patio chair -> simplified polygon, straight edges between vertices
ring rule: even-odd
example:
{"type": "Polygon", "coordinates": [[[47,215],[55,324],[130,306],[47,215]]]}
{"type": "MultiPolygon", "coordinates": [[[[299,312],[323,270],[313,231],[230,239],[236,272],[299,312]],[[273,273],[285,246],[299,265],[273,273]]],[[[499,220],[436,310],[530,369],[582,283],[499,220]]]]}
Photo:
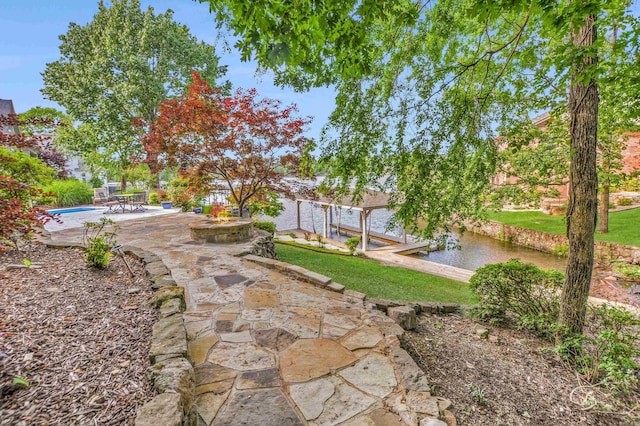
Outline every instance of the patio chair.
{"type": "Polygon", "coordinates": [[[93,203],[94,207],[98,204],[101,204],[105,201],[103,200],[108,198],[107,192],[108,192],[106,188],[94,188],[93,203]]]}
{"type": "Polygon", "coordinates": [[[145,192],[134,192],[134,196],[132,201],[132,205],[133,211],[145,211],[146,209],[145,205],[148,205],[148,201],[147,199],[148,195],[148,191],[143,191],[145,192]]]}

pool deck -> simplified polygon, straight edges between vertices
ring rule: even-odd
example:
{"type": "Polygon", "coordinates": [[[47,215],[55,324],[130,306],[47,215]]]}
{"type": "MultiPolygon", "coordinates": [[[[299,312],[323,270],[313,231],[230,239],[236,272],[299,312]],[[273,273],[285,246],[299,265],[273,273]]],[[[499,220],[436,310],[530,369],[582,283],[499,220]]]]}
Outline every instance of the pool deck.
{"type": "Polygon", "coordinates": [[[97,222],[103,217],[109,218],[115,222],[119,222],[170,214],[175,214],[180,212],[179,208],[165,209],[159,206],[146,206],[146,210],[137,212],[114,213],[106,214],[107,208],[102,206],[82,205],[73,208],[95,208],[95,210],[89,210],[62,214],[58,216],[62,223],[51,221],[45,225],[45,230],[49,232],[55,232],[67,229],[78,228],[82,228],[85,222],[97,222]]]}

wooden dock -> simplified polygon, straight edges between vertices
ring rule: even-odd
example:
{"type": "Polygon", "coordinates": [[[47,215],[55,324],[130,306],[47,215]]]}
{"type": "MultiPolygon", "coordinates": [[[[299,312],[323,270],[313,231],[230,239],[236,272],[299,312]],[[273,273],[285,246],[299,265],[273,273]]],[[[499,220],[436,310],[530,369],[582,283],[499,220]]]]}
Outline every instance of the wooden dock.
{"type": "MultiPolygon", "coordinates": [[[[381,233],[370,231],[368,234],[370,240],[372,240],[388,244],[403,244],[405,240],[401,237],[398,237],[381,233]]],[[[355,236],[362,237],[362,233],[360,229],[354,227],[343,225],[339,226],[335,224],[331,224],[331,228],[337,230],[339,229],[339,234],[351,235],[355,236]]]]}
{"type": "Polygon", "coordinates": [[[374,251],[385,252],[397,254],[402,255],[406,255],[413,254],[425,251],[433,251],[434,249],[429,243],[425,242],[413,242],[415,243],[399,244],[373,248],[368,250],[367,252],[374,251]]]}

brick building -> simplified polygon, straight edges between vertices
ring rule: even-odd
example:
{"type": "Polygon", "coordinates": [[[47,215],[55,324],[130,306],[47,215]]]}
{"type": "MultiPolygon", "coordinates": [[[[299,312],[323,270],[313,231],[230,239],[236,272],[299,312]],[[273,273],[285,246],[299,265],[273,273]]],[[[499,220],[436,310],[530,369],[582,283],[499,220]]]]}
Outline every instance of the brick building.
{"type": "MultiPolygon", "coordinates": [[[[640,172],[640,132],[626,132],[623,136],[625,144],[625,148],[622,153],[622,173],[629,175],[640,172]]],[[[500,172],[492,177],[491,182],[494,186],[513,185],[517,184],[518,180],[517,176],[510,175],[504,172],[500,172]]],[[[543,131],[547,128],[551,118],[550,114],[547,112],[532,119],[532,123],[543,131]]],[[[551,185],[550,188],[556,188],[560,193],[560,197],[564,198],[568,197],[569,186],[568,177],[566,177],[561,185],[551,185]]]]}

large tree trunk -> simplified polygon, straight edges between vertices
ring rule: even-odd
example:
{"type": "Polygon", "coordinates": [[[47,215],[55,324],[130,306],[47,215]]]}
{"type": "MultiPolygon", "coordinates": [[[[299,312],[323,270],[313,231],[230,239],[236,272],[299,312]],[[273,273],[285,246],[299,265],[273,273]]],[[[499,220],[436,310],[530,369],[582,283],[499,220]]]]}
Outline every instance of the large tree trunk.
{"type": "Polygon", "coordinates": [[[606,179],[602,186],[600,194],[600,209],[599,220],[598,233],[608,233],[609,217],[610,188],[610,184],[609,179],[606,179]]]}
{"type": "Polygon", "coordinates": [[[125,192],[126,190],[127,184],[127,180],[124,171],[123,171],[121,175],[121,188],[120,188],[122,192],[125,192]]]}
{"type": "MultiPolygon", "coordinates": [[[[569,206],[567,213],[567,234],[569,241],[569,254],[565,281],[561,296],[560,321],[568,333],[582,333],[585,320],[587,299],[592,275],[594,251],[594,235],[597,218],[597,180],[596,157],[598,106],[598,88],[594,78],[586,80],[584,76],[587,67],[592,68],[597,61],[597,55],[590,56],[586,55],[581,59],[576,59],[573,65],[573,73],[569,96],[569,107],[571,127],[570,142],[571,153],[569,206]]],[[[585,18],[585,25],[580,28],[573,28],[571,32],[572,43],[578,52],[594,46],[596,39],[595,15],[590,15],[585,18]]]]}

